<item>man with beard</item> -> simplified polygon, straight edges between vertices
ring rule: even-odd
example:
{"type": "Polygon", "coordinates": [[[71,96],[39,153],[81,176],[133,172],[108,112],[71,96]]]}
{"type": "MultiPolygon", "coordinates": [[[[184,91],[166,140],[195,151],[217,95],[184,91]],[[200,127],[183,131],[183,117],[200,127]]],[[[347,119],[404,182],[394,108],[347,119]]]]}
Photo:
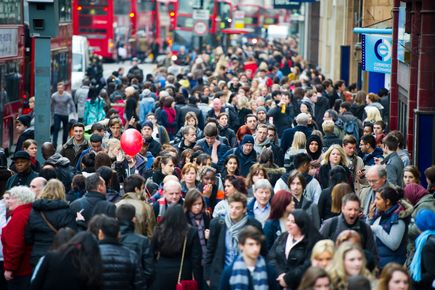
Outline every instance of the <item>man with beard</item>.
{"type": "Polygon", "coordinates": [[[283,161],[284,157],[280,148],[273,143],[267,138],[268,132],[268,126],[265,124],[259,124],[255,132],[254,139],[254,150],[256,151],[257,155],[261,154],[264,148],[271,148],[273,152],[274,159],[274,163],[281,167],[283,166],[283,161]]]}

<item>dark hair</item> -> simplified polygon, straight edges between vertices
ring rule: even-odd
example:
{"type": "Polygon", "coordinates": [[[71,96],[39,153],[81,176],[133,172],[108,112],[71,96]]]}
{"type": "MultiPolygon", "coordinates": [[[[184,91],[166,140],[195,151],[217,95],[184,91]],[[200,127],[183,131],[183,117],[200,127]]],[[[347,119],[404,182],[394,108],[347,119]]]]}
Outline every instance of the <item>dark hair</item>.
{"type": "Polygon", "coordinates": [[[253,114],[247,114],[244,119],[244,120],[246,124],[248,118],[252,118],[252,117],[256,119],[257,121],[257,116],[253,114]]]}
{"type": "Polygon", "coordinates": [[[391,131],[388,135],[392,135],[396,137],[398,141],[398,148],[403,149],[405,146],[405,141],[404,136],[401,132],[397,130],[395,130],[391,131]]]}
{"type": "Polygon", "coordinates": [[[90,152],[90,153],[85,154],[81,160],[81,162],[84,166],[84,169],[89,169],[87,170],[95,171],[95,158],[96,154],[94,152],[90,152]]]}
{"type": "Polygon", "coordinates": [[[95,191],[98,187],[103,181],[99,178],[101,177],[99,173],[93,173],[86,178],[86,189],[88,192],[91,191],[95,191]]]}
{"type": "Polygon", "coordinates": [[[303,190],[305,190],[307,183],[306,185],[306,180],[303,174],[296,170],[293,170],[290,174],[288,178],[287,184],[290,189],[290,184],[292,183],[294,179],[298,178],[302,184],[303,190]]]}
{"type": "Polygon", "coordinates": [[[306,211],[302,209],[295,209],[290,214],[294,216],[295,223],[299,228],[301,232],[302,235],[304,235],[308,242],[309,248],[312,248],[317,241],[321,239],[321,236],[317,229],[313,226],[313,222],[306,211]]]}
{"type": "MultiPolygon", "coordinates": [[[[264,167],[267,168],[272,168],[276,167],[275,163],[274,162],[274,154],[271,148],[269,147],[264,147],[259,156],[258,157],[258,163],[264,167]]],[[[259,124],[262,125],[266,125],[264,124],[259,124]]]]}
{"type": "Polygon", "coordinates": [[[87,231],[93,234],[95,237],[96,239],[98,236],[98,232],[101,226],[101,222],[103,218],[103,217],[107,216],[104,214],[96,214],[98,215],[94,215],[90,220],[88,224],[87,231]]]}
{"type": "Polygon", "coordinates": [[[361,141],[362,140],[364,144],[369,144],[374,150],[376,147],[376,140],[374,136],[372,135],[365,135],[361,137],[361,141]]]}
{"type": "Polygon", "coordinates": [[[288,205],[293,201],[293,197],[291,193],[288,191],[284,190],[280,190],[274,194],[271,201],[271,208],[269,216],[269,219],[273,220],[277,220],[281,218],[285,212],[288,205]]]}
{"type": "Polygon", "coordinates": [[[224,166],[225,168],[230,159],[235,159],[237,163],[237,168],[236,173],[238,173],[239,169],[239,161],[236,155],[232,154],[230,154],[230,155],[226,157],[224,162],[224,166]]]}
{"type": "Polygon", "coordinates": [[[213,123],[208,123],[205,127],[203,133],[204,131],[204,136],[209,137],[214,137],[218,136],[218,130],[217,126],[213,123]]]}
{"type": "Polygon", "coordinates": [[[57,179],[57,173],[55,168],[51,167],[52,166],[46,167],[44,164],[44,167],[40,170],[39,175],[39,177],[43,177],[44,178],[48,181],[52,179],[57,179]]]}
{"type": "Polygon", "coordinates": [[[161,171],[161,165],[163,164],[165,165],[169,163],[169,161],[172,161],[175,166],[177,164],[177,160],[172,155],[168,154],[159,154],[155,159],[152,166],[154,172],[155,171],[161,171]]]}
{"type": "Polygon", "coordinates": [[[238,192],[236,192],[234,193],[228,197],[228,204],[230,204],[234,202],[240,202],[242,203],[244,208],[248,207],[247,206],[247,198],[245,194],[238,192]]]}
{"type": "Polygon", "coordinates": [[[351,193],[344,195],[342,199],[342,206],[346,205],[347,202],[358,202],[359,205],[361,205],[361,201],[359,197],[354,193],[351,193]]]}
{"type": "Polygon", "coordinates": [[[227,181],[231,183],[236,189],[239,192],[247,195],[248,194],[246,186],[245,179],[241,176],[227,175],[224,180],[224,184],[226,180],[227,181]]]}
{"type": "Polygon", "coordinates": [[[329,185],[330,187],[334,187],[336,184],[344,182],[345,183],[349,181],[348,176],[348,174],[344,167],[340,165],[337,165],[329,171],[329,185]]]}
{"type": "Polygon", "coordinates": [[[94,132],[95,130],[100,131],[104,130],[104,126],[100,123],[94,123],[91,127],[91,132],[94,132]]]}
{"type": "Polygon", "coordinates": [[[187,212],[191,211],[193,204],[200,198],[203,204],[202,212],[206,211],[205,210],[206,205],[204,199],[204,198],[199,190],[195,188],[191,188],[193,189],[189,189],[186,194],[183,206],[184,206],[184,211],[187,212]]]}
{"type": "MultiPolygon", "coordinates": [[[[372,289],[371,286],[370,280],[365,276],[361,275],[355,275],[357,276],[353,276],[349,277],[348,282],[348,287],[347,289],[370,290],[372,289]]],[[[384,289],[387,290],[387,288],[384,289]]]]}
{"type": "Polygon", "coordinates": [[[310,156],[308,154],[304,153],[299,153],[295,155],[294,154],[293,160],[294,168],[297,169],[306,164],[311,162],[312,160],[310,156]]]}
{"type": "Polygon", "coordinates": [[[399,142],[397,138],[397,137],[391,134],[389,134],[382,139],[382,143],[390,150],[392,151],[396,151],[398,147],[399,142]]]}
{"type": "Polygon", "coordinates": [[[384,121],[380,120],[378,122],[377,120],[374,124],[374,125],[378,125],[381,126],[381,127],[383,131],[386,127],[386,125],[384,121]]]}
{"type": "Polygon", "coordinates": [[[101,258],[100,251],[97,240],[95,238],[91,233],[84,231],[78,233],[56,251],[61,254],[64,260],[70,260],[78,272],[81,279],[88,289],[102,289],[103,273],[103,266],[101,258]]]}
{"type": "Polygon", "coordinates": [[[106,216],[103,216],[100,221],[100,226],[99,231],[100,229],[106,238],[116,239],[118,238],[119,230],[120,230],[118,221],[114,218],[106,216]]]}
{"type": "Polygon", "coordinates": [[[82,193],[85,193],[86,191],[86,178],[81,174],[76,174],[72,179],[72,184],[71,186],[72,190],[82,193]]]}
{"type": "Polygon", "coordinates": [[[343,102],[340,104],[340,108],[342,108],[349,112],[350,112],[351,108],[351,104],[348,102],[343,102]]]}
{"type": "Polygon", "coordinates": [[[97,171],[100,167],[104,166],[111,167],[112,161],[110,157],[106,152],[102,151],[101,151],[97,153],[95,157],[95,168],[97,171]]]}
{"type": "Polygon", "coordinates": [[[435,165],[432,165],[432,166],[425,169],[424,174],[428,180],[432,183],[434,183],[435,181],[435,165]]]}
{"type": "Polygon", "coordinates": [[[73,124],[72,128],[79,127],[83,128],[84,131],[85,127],[83,123],[77,122],[73,124]]]}
{"type": "Polygon", "coordinates": [[[331,280],[328,274],[325,269],[318,267],[314,267],[314,266],[307,269],[304,274],[297,290],[300,290],[313,289],[314,286],[317,280],[321,278],[328,278],[331,284],[331,280]]]}
{"type": "Polygon", "coordinates": [[[404,191],[400,188],[395,188],[388,186],[384,186],[386,187],[382,187],[379,192],[383,200],[390,200],[391,204],[391,205],[395,205],[398,201],[404,197],[404,191]]]}
{"type": "Polygon", "coordinates": [[[165,213],[161,222],[156,228],[154,234],[152,238],[152,245],[154,246],[155,250],[165,254],[165,256],[173,256],[181,253],[182,248],[184,239],[189,228],[185,214],[181,205],[177,204],[176,205],[170,206],[165,213]]]}
{"type": "Polygon", "coordinates": [[[113,172],[111,168],[107,166],[101,166],[97,171],[97,172],[101,177],[105,181],[106,185],[109,185],[111,181],[113,172]]]}
{"type": "Polygon", "coordinates": [[[64,227],[64,228],[59,229],[57,233],[55,235],[53,239],[53,242],[50,248],[51,250],[55,250],[58,249],[69,241],[76,233],[74,230],[68,227],[64,227]]]}
{"type": "Polygon", "coordinates": [[[116,216],[119,222],[131,222],[134,217],[135,217],[136,213],[135,207],[131,204],[130,204],[124,203],[126,204],[121,204],[116,210],[116,216]]]}
{"type": "Polygon", "coordinates": [[[137,174],[134,174],[127,177],[124,182],[124,192],[126,193],[135,191],[135,188],[139,188],[140,189],[145,182],[145,180],[142,176],[137,174]]]}
{"type": "Polygon", "coordinates": [[[260,230],[255,227],[251,225],[246,225],[240,232],[238,238],[238,242],[240,245],[244,245],[247,239],[252,239],[261,244],[264,240],[265,239],[263,235],[260,231],[260,230]]]}

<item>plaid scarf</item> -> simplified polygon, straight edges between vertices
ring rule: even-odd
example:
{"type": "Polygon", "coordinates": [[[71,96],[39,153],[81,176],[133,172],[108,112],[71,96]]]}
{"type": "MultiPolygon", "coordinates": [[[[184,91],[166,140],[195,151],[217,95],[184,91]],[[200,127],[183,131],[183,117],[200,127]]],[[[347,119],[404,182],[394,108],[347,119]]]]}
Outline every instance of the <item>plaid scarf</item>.
{"type": "Polygon", "coordinates": [[[257,259],[257,260],[253,274],[252,272],[251,274],[244,261],[243,255],[239,255],[235,261],[233,265],[232,273],[229,282],[232,290],[245,290],[249,289],[249,283],[252,277],[253,287],[254,290],[269,290],[268,281],[268,277],[267,273],[266,264],[264,258],[260,256],[257,259]]]}
{"type": "Polygon", "coordinates": [[[188,213],[188,214],[194,228],[196,228],[198,233],[202,250],[202,259],[201,263],[204,267],[207,250],[205,235],[204,233],[205,229],[205,225],[203,215],[202,213],[196,215],[191,212],[188,213]]]}

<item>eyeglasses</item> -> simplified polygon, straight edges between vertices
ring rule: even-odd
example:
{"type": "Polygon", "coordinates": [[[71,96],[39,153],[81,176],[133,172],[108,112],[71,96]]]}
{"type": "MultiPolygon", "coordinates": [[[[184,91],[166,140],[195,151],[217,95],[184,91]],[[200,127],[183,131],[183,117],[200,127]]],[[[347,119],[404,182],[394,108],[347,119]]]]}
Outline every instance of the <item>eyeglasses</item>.
{"type": "Polygon", "coordinates": [[[377,180],[367,180],[368,183],[371,184],[379,182],[379,179],[375,179],[377,180]]]}

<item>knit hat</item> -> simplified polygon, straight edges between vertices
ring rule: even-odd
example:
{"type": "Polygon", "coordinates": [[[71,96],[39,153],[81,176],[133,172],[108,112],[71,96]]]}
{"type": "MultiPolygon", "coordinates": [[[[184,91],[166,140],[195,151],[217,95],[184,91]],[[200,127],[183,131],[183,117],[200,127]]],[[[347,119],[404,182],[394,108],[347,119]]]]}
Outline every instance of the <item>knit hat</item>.
{"type": "Polygon", "coordinates": [[[145,121],[143,125],[143,127],[151,127],[149,128],[153,129],[153,123],[150,121],[145,121]]]}
{"type": "Polygon", "coordinates": [[[267,111],[265,107],[263,106],[261,106],[257,108],[256,111],[257,115],[260,111],[262,111],[266,113],[267,113],[267,111]]]}
{"type": "Polygon", "coordinates": [[[240,144],[241,146],[248,143],[255,144],[254,141],[254,139],[252,135],[248,134],[247,134],[245,135],[244,135],[242,140],[240,144]]]}
{"type": "Polygon", "coordinates": [[[22,115],[18,117],[17,120],[18,121],[24,125],[24,126],[29,127],[30,127],[31,119],[32,119],[31,116],[27,115],[22,115]]]}
{"type": "Polygon", "coordinates": [[[415,220],[416,226],[417,224],[418,229],[423,232],[427,230],[435,230],[435,213],[432,211],[428,209],[423,209],[417,213],[415,220]]]}

